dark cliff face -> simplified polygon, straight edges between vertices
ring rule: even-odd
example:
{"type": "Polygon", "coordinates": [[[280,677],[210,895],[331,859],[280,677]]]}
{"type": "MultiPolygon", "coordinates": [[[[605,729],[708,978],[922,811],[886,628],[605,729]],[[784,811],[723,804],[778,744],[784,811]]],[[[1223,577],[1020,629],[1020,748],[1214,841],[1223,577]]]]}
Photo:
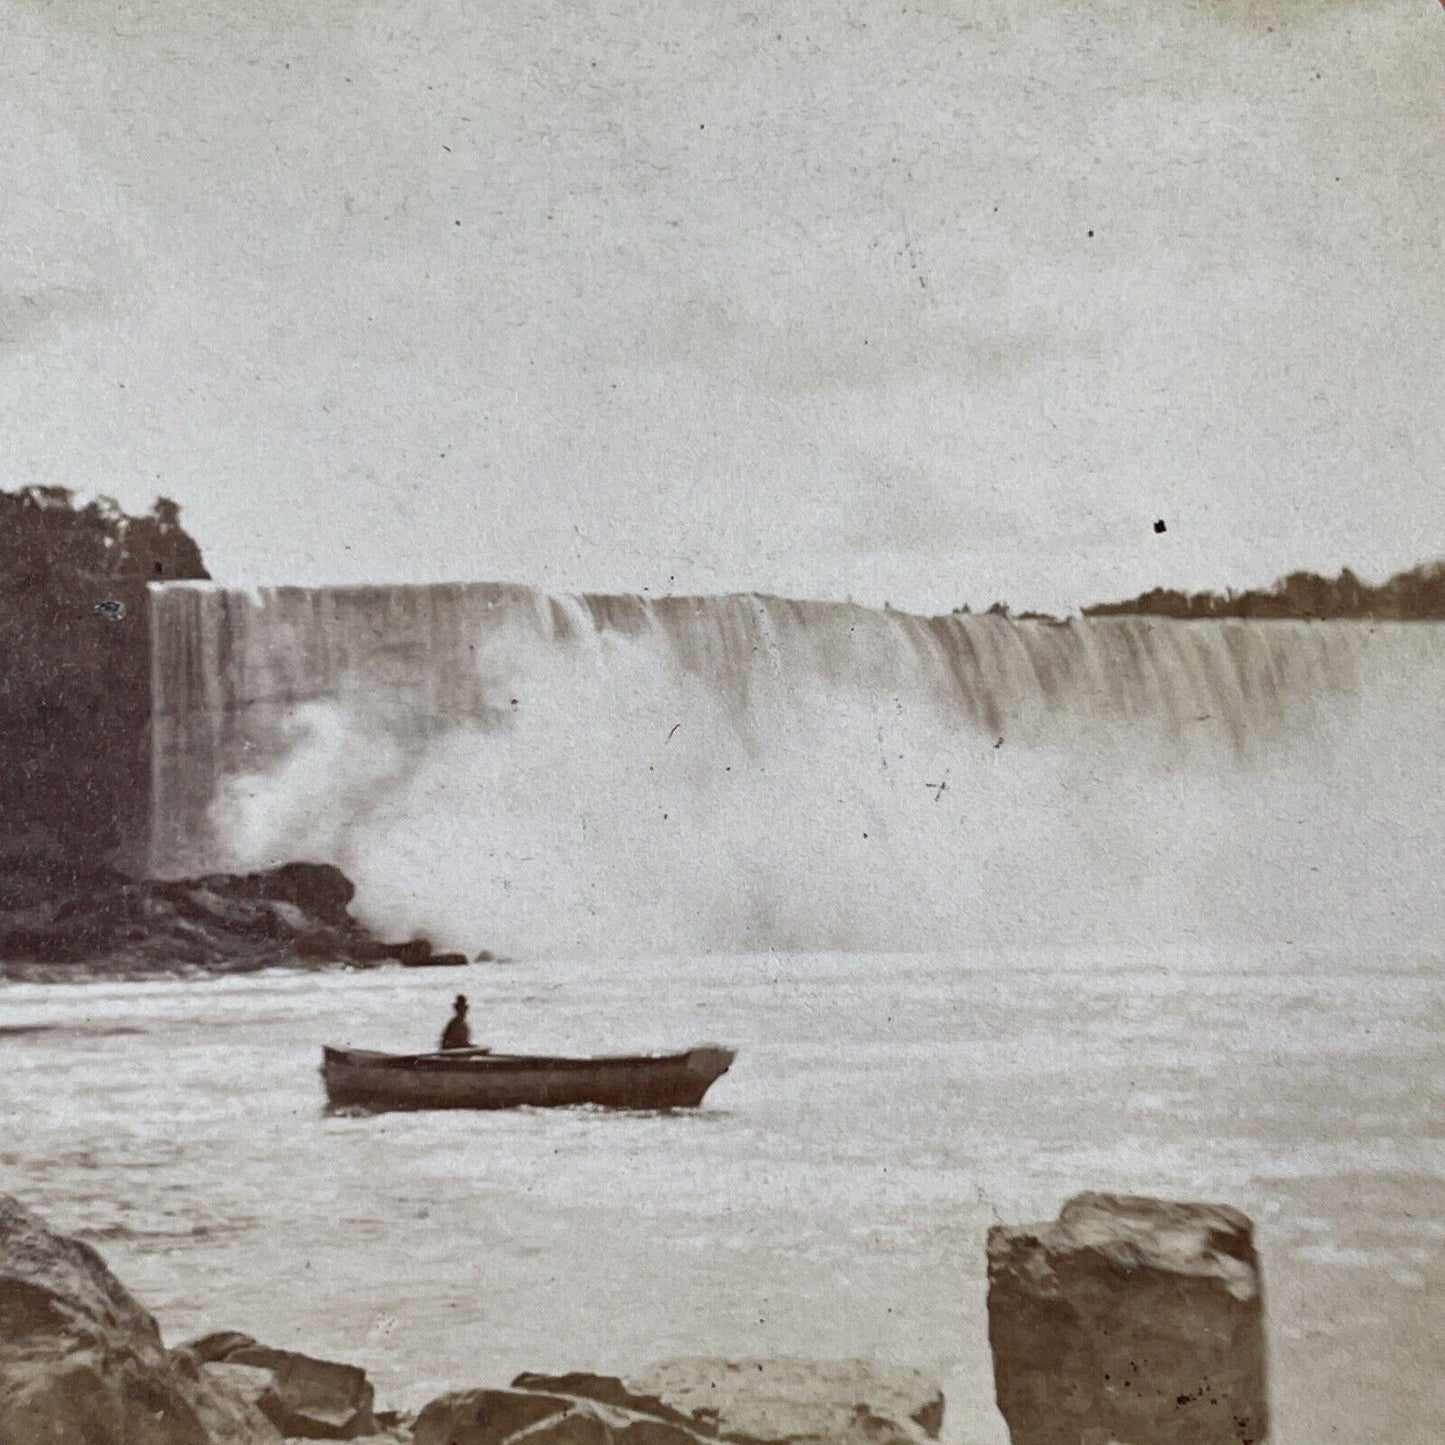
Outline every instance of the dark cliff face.
{"type": "Polygon", "coordinates": [[[149,581],[207,577],[198,546],[181,528],[176,504],[160,500],[148,515],[131,518],[105,498],[79,508],[65,489],[35,487],[0,495],[0,682],[0,775],[5,779],[0,828],[0,874],[75,878],[142,855],[149,785],[150,669],[146,586],[149,581]]]}

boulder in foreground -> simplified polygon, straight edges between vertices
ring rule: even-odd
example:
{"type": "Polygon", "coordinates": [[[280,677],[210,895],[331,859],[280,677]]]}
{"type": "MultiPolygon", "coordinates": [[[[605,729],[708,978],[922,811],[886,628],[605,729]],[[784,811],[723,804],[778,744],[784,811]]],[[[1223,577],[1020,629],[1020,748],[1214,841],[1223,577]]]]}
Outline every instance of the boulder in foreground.
{"type": "Polygon", "coordinates": [[[1250,1219],[1229,1207],[1084,1193],[1067,1203],[1055,1223],[993,1228],[988,1239],[989,1317],[998,1404],[1015,1445],[1260,1445],[1268,1431],[1262,1285],[1250,1219]]]}
{"type": "Polygon", "coordinates": [[[0,1445],[251,1445],[280,1445],[281,1435],[268,1419],[225,1383],[209,1377],[194,1359],[176,1359],[165,1350],[155,1321],[118,1282],[95,1251],[82,1242],[56,1233],[13,1198],[0,1194],[0,1445]]]}
{"type": "Polygon", "coordinates": [[[184,1347],[214,1377],[221,1379],[247,1398],[289,1439],[352,1440],[375,1434],[378,1428],[374,1413],[374,1391],[363,1370],[355,1366],[317,1359],[302,1353],[268,1347],[243,1334],[228,1332],[198,1339],[184,1347]]]}

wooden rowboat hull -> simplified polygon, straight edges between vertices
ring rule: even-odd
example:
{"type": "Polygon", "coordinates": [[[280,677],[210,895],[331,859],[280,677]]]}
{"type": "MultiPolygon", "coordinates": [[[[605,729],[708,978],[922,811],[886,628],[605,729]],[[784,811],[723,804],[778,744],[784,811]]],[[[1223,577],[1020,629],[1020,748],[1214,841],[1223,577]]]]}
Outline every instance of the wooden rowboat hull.
{"type": "Polygon", "coordinates": [[[697,1107],[712,1084],[728,1070],[735,1057],[734,1051],[709,1044],[672,1056],[628,1056],[581,1059],[498,1055],[464,1051],[418,1055],[396,1055],[358,1050],[323,1048],[322,1075],[330,1105],[378,1110],[439,1109],[497,1109],[591,1105],[624,1109],[653,1110],[697,1107]]]}

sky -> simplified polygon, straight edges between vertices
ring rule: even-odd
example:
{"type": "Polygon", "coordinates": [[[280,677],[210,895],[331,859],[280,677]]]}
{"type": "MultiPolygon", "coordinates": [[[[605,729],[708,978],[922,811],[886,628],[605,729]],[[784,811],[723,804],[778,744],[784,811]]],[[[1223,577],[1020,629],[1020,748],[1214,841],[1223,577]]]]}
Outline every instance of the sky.
{"type": "Polygon", "coordinates": [[[510,579],[566,591],[765,591],[936,610],[995,601],[1060,610],[1146,588],[1260,585],[1297,566],[1381,577],[1445,550],[1445,445],[1439,359],[1445,352],[1445,11],[1433,0],[932,0],[925,4],[651,0],[136,3],[0,0],[0,486],[56,482],[144,507],[160,492],[179,500],[217,578],[237,583],[510,579]]]}

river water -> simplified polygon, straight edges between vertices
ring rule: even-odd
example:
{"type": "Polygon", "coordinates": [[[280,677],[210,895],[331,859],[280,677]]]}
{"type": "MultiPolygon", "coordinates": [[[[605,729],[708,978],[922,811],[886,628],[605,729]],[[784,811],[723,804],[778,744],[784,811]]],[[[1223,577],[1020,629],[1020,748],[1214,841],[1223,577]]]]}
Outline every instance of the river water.
{"type": "Polygon", "coordinates": [[[823,955],[497,965],[459,971],[276,975],[209,981],[0,986],[0,1185],[95,1243],[174,1340],[227,1327],[367,1366],[386,1404],[416,1405],[444,1387],[502,1381],[521,1368],[623,1368],[678,1352],[864,1355],[931,1367],[947,1386],[951,1438],[995,1445],[1007,1438],[991,1400],[984,1241],[990,1223],[1047,1218],[1081,1188],[1232,1202],[1255,1217],[1265,1270],[1278,1445],[1445,1440],[1445,1106],[1438,1064],[1445,981],[1431,962],[1256,959],[1235,969],[1079,955],[1049,958],[823,955]],[[472,998],[475,1034],[506,1049],[585,1052],[727,1041],[741,1056],[698,1113],[657,1116],[570,1111],[334,1117],[325,1114],[316,1068],[322,1041],[411,1050],[430,1046],[459,983],[472,998]]]}

